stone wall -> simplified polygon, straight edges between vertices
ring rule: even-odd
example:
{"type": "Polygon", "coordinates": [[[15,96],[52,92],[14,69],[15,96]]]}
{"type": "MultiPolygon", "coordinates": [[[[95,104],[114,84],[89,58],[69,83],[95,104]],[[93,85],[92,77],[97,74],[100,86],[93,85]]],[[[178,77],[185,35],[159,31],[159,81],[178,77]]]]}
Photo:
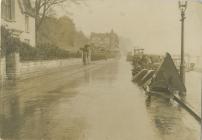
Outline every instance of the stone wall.
{"type": "Polygon", "coordinates": [[[50,70],[54,70],[59,69],[64,67],[78,64],[82,64],[81,59],[76,58],[72,59],[74,58],[70,59],[66,59],[56,60],[50,60],[36,61],[20,62],[19,67],[19,73],[18,77],[21,79],[27,78],[29,77],[36,76],[40,74],[44,74],[43,73],[48,71],[50,70]]]}
{"type": "Polygon", "coordinates": [[[40,74],[43,74],[52,70],[54,70],[53,71],[64,67],[73,65],[78,64],[82,64],[82,63],[81,59],[77,58],[68,59],[54,60],[50,60],[34,61],[30,61],[20,62],[19,54],[17,53],[12,53],[5,57],[2,57],[0,60],[0,80],[1,82],[5,80],[6,79],[23,79],[36,76],[40,74]]]}

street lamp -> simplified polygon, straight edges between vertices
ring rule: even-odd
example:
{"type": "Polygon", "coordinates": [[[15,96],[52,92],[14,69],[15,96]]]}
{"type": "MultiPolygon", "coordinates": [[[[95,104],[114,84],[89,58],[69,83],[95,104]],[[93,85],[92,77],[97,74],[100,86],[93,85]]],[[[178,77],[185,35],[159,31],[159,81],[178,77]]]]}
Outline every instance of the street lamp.
{"type": "MultiPolygon", "coordinates": [[[[184,84],[185,86],[185,69],[184,54],[184,21],[186,17],[185,16],[185,12],[187,8],[187,1],[179,1],[179,7],[181,14],[181,21],[180,19],[181,23],[181,57],[180,72],[180,76],[181,80],[184,84]]],[[[185,96],[185,93],[184,94],[185,96]]]]}

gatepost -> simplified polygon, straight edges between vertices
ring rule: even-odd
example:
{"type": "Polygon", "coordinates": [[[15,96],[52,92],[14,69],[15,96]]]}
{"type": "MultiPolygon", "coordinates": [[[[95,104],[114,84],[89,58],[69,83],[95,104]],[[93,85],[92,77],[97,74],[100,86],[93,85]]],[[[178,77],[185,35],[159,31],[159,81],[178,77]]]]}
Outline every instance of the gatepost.
{"type": "Polygon", "coordinates": [[[5,59],[6,65],[5,63],[6,67],[5,65],[6,69],[6,78],[9,80],[14,80],[20,76],[20,59],[19,52],[15,51],[14,52],[6,53],[6,58],[5,56],[6,61],[5,59]]]}

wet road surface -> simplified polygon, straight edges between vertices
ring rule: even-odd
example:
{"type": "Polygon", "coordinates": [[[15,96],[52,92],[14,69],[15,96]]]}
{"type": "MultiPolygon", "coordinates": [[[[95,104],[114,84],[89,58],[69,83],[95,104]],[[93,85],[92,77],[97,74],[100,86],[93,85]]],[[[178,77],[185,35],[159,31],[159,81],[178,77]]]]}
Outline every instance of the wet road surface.
{"type": "Polygon", "coordinates": [[[12,81],[8,81],[5,87],[1,89],[0,108],[0,138],[4,140],[200,140],[200,126],[197,121],[193,118],[177,104],[156,97],[148,98],[136,85],[131,82],[131,67],[129,63],[121,61],[111,61],[104,64],[100,64],[95,67],[82,69],[80,66],[79,71],[71,74],[64,70],[59,73],[39,77],[18,82],[12,81]]]}
{"type": "Polygon", "coordinates": [[[202,73],[193,71],[189,72],[187,72],[186,75],[186,85],[187,91],[186,102],[192,107],[195,112],[201,116],[201,102],[202,86],[201,88],[202,84],[201,82],[202,82],[201,78],[202,80],[202,73]]]}

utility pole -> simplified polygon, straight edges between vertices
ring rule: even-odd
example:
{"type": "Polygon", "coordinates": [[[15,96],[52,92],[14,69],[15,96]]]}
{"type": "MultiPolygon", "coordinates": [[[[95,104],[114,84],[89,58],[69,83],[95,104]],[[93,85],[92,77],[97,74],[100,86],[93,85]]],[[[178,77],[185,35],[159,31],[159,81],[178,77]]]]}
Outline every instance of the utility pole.
{"type": "MultiPolygon", "coordinates": [[[[184,21],[186,17],[185,16],[185,12],[187,8],[187,1],[183,2],[185,1],[179,1],[179,7],[181,14],[181,21],[180,19],[181,23],[181,57],[180,72],[180,76],[181,80],[184,84],[185,86],[185,68],[184,53],[184,21]]],[[[183,93],[183,95],[186,95],[186,93],[183,93]]]]}

